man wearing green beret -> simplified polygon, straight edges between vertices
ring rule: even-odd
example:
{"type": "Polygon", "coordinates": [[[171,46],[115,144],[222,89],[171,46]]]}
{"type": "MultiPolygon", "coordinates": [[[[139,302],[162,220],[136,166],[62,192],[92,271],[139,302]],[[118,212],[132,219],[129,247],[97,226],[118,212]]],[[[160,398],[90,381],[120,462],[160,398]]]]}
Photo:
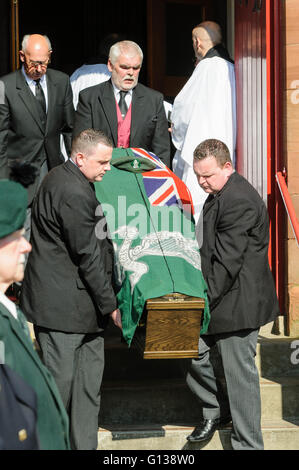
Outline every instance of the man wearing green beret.
{"type": "Polygon", "coordinates": [[[96,197],[93,182],[101,182],[106,172],[110,170],[110,162],[112,155],[112,142],[100,131],[88,129],[83,131],[73,140],[71,158],[63,164],[51,170],[42,182],[33,204],[31,234],[32,250],[29,256],[22,288],[20,300],[24,312],[27,318],[34,326],[35,336],[42,352],[44,362],[54,377],[70,419],[70,442],[72,450],[96,450],[98,445],[98,419],[101,397],[101,384],[104,367],[104,331],[110,318],[121,329],[121,319],[113,284],[113,246],[107,228],[107,224],[103,210],[96,197]]]}
{"type": "MultiPolygon", "coordinates": [[[[27,203],[27,191],[18,183],[7,180],[0,180],[0,362],[9,367],[17,374],[35,391],[37,398],[37,434],[41,450],[69,450],[68,419],[55,383],[50,373],[42,363],[33,345],[25,318],[20,310],[4,293],[13,282],[21,282],[24,275],[24,268],[25,254],[31,252],[31,246],[24,237],[24,231],[23,227],[26,215],[27,203]]],[[[27,439],[26,429],[22,429],[19,439],[27,439]]]]}

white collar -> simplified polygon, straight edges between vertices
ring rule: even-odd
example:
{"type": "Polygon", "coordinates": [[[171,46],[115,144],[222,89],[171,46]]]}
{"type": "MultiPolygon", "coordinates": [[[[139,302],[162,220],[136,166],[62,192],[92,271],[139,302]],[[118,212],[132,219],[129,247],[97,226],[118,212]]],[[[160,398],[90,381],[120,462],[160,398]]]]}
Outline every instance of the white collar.
{"type": "MultiPolygon", "coordinates": [[[[111,81],[111,82],[113,86],[115,96],[116,96],[123,90],[121,90],[114,84],[112,80],[111,81]]],[[[134,89],[129,89],[131,90],[127,90],[127,93],[131,96],[132,96],[133,90],[134,89]]],[[[125,89],[124,91],[126,91],[125,89]]]]}
{"type": "MultiPolygon", "coordinates": [[[[22,69],[23,76],[24,74],[25,79],[29,86],[32,85],[36,86],[34,85],[36,84],[34,80],[29,77],[28,76],[25,71],[24,66],[23,64],[21,71],[22,69]]],[[[40,78],[40,82],[41,86],[46,85],[46,74],[45,74],[40,78]]]]}
{"type": "Polygon", "coordinates": [[[16,306],[4,293],[0,292],[0,301],[14,317],[15,318],[17,319],[17,311],[16,306]]]}

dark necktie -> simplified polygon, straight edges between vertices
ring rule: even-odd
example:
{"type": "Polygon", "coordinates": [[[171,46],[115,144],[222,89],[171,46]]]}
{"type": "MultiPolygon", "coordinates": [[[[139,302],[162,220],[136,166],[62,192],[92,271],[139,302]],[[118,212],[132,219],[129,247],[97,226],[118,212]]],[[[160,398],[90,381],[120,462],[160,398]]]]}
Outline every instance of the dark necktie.
{"type": "Polygon", "coordinates": [[[40,79],[36,79],[38,80],[35,80],[35,96],[36,98],[40,104],[44,113],[45,115],[46,113],[46,103],[44,94],[42,88],[40,84],[40,79]]]}
{"type": "Polygon", "coordinates": [[[127,105],[125,99],[125,97],[127,93],[126,91],[120,91],[120,96],[119,103],[118,103],[121,114],[123,119],[124,119],[128,110],[127,105]]]}

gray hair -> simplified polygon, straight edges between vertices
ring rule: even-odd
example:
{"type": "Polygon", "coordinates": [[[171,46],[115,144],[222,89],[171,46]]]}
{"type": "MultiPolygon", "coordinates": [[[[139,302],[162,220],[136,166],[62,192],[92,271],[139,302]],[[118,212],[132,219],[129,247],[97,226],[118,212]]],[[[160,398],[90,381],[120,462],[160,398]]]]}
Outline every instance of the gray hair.
{"type": "Polygon", "coordinates": [[[74,157],[76,154],[81,153],[87,155],[87,156],[92,153],[95,146],[99,144],[103,144],[105,146],[113,148],[113,144],[110,138],[105,135],[102,131],[92,129],[88,129],[80,132],[80,134],[75,137],[72,142],[71,157],[74,157]]]}
{"type": "Polygon", "coordinates": [[[112,45],[109,52],[109,58],[112,64],[114,65],[118,58],[122,53],[127,54],[133,57],[137,55],[139,55],[141,59],[141,63],[143,60],[143,54],[142,50],[137,43],[127,40],[123,40],[125,41],[120,41],[112,45]]]}
{"type": "MultiPolygon", "coordinates": [[[[25,34],[22,40],[22,51],[24,52],[26,51],[29,39],[32,35],[33,34],[27,34],[26,36],[25,34]]],[[[43,35],[44,38],[48,44],[49,51],[52,51],[52,48],[51,43],[49,39],[46,35],[43,35]]]]}

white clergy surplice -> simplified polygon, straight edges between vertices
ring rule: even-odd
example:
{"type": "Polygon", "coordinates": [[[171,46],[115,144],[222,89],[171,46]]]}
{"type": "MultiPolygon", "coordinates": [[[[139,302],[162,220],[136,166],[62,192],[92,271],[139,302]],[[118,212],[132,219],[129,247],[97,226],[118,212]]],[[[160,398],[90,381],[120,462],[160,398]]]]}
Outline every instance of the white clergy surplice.
{"type": "Polygon", "coordinates": [[[75,110],[78,104],[79,96],[80,91],[84,89],[101,83],[108,80],[111,76],[111,75],[106,64],[85,64],[81,66],[81,67],[74,71],[70,78],[73,94],[73,99],[75,110]]]}
{"type": "Polygon", "coordinates": [[[218,56],[204,58],[199,62],[190,78],[175,99],[171,118],[172,122],[172,140],[176,150],[173,162],[173,172],[184,181],[191,193],[195,209],[195,220],[197,221],[207,195],[199,186],[196,176],[193,170],[193,153],[198,144],[207,139],[214,138],[222,141],[228,146],[233,162],[235,157],[236,133],[236,105],[234,64],[218,56]]]}

